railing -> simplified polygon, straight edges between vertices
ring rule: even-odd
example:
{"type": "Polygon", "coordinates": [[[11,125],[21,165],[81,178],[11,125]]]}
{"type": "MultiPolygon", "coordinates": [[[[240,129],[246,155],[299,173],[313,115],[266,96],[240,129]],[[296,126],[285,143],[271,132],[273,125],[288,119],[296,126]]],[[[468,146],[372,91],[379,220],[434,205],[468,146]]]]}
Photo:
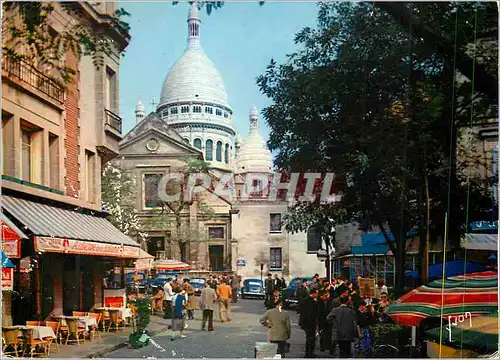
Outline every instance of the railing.
{"type": "Polygon", "coordinates": [[[62,103],[64,102],[64,88],[55,81],[39,71],[32,66],[21,60],[16,61],[11,58],[4,57],[2,63],[2,69],[6,72],[9,77],[13,77],[18,79],[22,82],[35,88],[52,99],[62,103]]]}
{"type": "Polygon", "coordinates": [[[108,125],[113,129],[117,131],[121,134],[122,132],[122,118],[110,110],[106,109],[105,110],[106,125],[108,125]]]}

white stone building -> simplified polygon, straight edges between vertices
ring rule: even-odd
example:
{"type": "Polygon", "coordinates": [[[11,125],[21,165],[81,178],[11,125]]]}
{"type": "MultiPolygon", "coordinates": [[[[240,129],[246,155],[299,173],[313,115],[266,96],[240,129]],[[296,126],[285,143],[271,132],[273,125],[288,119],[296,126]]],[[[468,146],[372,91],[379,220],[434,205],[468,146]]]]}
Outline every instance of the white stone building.
{"type": "MultiPolygon", "coordinates": [[[[250,114],[250,134],[244,139],[234,131],[233,114],[221,75],[214,64],[205,53],[201,45],[200,36],[202,27],[198,8],[194,3],[190,8],[188,18],[188,42],[185,52],[169,71],[163,85],[160,102],[155,112],[146,116],[144,105],[139,101],[136,108],[136,127],[124,138],[122,158],[127,160],[127,168],[143,173],[146,162],[157,169],[163,165],[164,169],[159,172],[169,171],[175,160],[196,152],[201,153],[205,161],[210,163],[213,173],[217,176],[227,173],[234,174],[236,198],[230,203],[229,216],[226,207],[218,213],[225,218],[218,226],[209,223],[201,225],[208,234],[208,244],[200,244],[194,260],[200,269],[219,268],[215,263],[223,261],[225,270],[237,271],[243,278],[260,277],[260,264],[264,264],[264,274],[269,271],[290,276],[311,276],[315,273],[325,273],[324,264],[312,254],[307,254],[306,234],[289,234],[283,229],[282,220],[288,208],[288,203],[280,200],[268,201],[268,188],[260,188],[244,201],[241,196],[247,176],[254,174],[264,174],[273,175],[274,170],[272,153],[266,148],[265,141],[259,133],[258,112],[254,106],[250,114]],[[153,141],[177,143],[175,154],[160,154],[146,147],[153,141]],[[130,152],[130,144],[136,142],[140,137],[147,144],[130,152]],[[165,124],[156,133],[152,131],[153,117],[165,124]],[[211,234],[219,234],[218,244],[212,244],[211,234]],[[175,137],[185,139],[184,150],[175,137]],[[140,126],[143,121],[149,121],[149,126],[140,126]],[[223,224],[226,228],[222,231],[215,230],[223,224]],[[147,129],[149,135],[141,135],[147,129]],[[171,136],[173,131],[180,136],[171,136]],[[210,263],[203,264],[203,259],[210,263]]],[[[140,204],[145,195],[139,195],[136,204],[143,213],[145,208],[140,204]]],[[[151,235],[157,241],[163,232],[156,230],[151,235]]],[[[167,244],[167,234],[162,244],[167,244]]],[[[169,250],[170,255],[177,252],[169,250]]],[[[164,229],[166,235],[170,229],[164,229]]]]}

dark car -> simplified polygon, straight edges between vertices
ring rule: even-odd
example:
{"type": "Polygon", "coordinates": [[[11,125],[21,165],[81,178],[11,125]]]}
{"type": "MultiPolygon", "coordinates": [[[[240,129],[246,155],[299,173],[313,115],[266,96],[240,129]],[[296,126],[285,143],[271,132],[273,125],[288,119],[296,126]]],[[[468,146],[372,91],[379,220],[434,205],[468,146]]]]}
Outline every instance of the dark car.
{"type": "Polygon", "coordinates": [[[202,278],[192,278],[191,280],[190,278],[190,283],[194,289],[195,293],[196,296],[200,296],[203,289],[205,287],[206,279],[202,278]]]}
{"type": "Polygon", "coordinates": [[[261,279],[257,279],[251,278],[253,279],[245,279],[243,282],[242,290],[241,291],[241,295],[243,299],[248,298],[265,298],[265,294],[264,289],[263,282],[261,279]]]}
{"type": "Polygon", "coordinates": [[[130,292],[136,292],[134,291],[144,292],[146,289],[147,281],[145,278],[145,273],[141,272],[136,272],[138,273],[127,273],[125,277],[127,288],[130,292]]]}
{"type": "MultiPolygon", "coordinates": [[[[283,292],[284,303],[285,308],[289,308],[298,304],[298,301],[295,295],[297,278],[293,278],[286,289],[283,292]]],[[[300,277],[301,281],[305,279],[309,282],[313,281],[312,280],[312,277],[300,277]]]]}
{"type": "Polygon", "coordinates": [[[154,279],[153,278],[149,278],[147,282],[148,282],[148,285],[155,286],[163,287],[169,278],[174,279],[176,279],[177,275],[178,274],[167,272],[161,272],[163,273],[158,273],[154,279]]]}

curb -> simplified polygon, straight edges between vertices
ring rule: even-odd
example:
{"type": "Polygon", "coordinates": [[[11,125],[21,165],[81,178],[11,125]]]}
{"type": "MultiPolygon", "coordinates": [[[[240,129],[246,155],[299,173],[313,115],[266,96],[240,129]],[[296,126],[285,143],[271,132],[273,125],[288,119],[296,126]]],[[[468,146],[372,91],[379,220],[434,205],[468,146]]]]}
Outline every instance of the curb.
{"type": "MultiPolygon", "coordinates": [[[[86,356],[86,358],[101,358],[105,355],[109,353],[122,348],[128,345],[128,341],[124,341],[124,342],[111,346],[107,348],[86,356]]],[[[166,330],[168,330],[168,327],[163,327],[165,328],[154,330],[156,331],[150,331],[148,335],[151,337],[157,334],[166,330]]]]}

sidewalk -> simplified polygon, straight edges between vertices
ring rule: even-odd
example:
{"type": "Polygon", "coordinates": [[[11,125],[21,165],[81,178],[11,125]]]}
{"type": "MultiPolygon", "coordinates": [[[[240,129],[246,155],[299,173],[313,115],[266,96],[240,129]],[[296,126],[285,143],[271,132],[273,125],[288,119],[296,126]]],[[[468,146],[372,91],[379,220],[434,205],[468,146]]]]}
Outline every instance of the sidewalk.
{"type": "MultiPolygon", "coordinates": [[[[95,340],[91,341],[86,340],[85,344],[82,343],[78,344],[59,345],[61,351],[57,352],[54,345],[51,347],[50,358],[102,358],[106,354],[123,347],[127,346],[129,335],[132,331],[132,327],[125,327],[125,329],[117,332],[100,332],[101,339],[96,338],[95,340]]],[[[167,330],[167,320],[166,320],[159,316],[151,316],[148,328],[149,333],[151,336],[160,332],[167,330]]]]}

